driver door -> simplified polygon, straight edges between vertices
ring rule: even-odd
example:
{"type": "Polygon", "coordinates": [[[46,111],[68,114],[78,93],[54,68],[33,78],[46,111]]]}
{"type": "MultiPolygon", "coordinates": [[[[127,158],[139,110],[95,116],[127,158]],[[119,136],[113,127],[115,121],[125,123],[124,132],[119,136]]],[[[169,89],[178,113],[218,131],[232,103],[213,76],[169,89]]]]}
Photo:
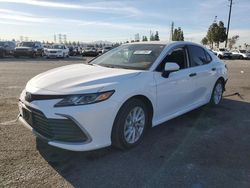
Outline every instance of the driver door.
{"type": "Polygon", "coordinates": [[[172,50],[165,58],[158,68],[154,75],[157,87],[157,111],[156,116],[159,121],[167,119],[168,117],[177,113],[187,108],[193,104],[195,100],[194,96],[195,89],[194,84],[196,79],[190,71],[187,59],[187,51],[185,47],[179,47],[172,50]],[[171,62],[176,63],[180,66],[180,70],[175,72],[170,73],[167,78],[162,76],[162,73],[166,62],[171,62]]]}

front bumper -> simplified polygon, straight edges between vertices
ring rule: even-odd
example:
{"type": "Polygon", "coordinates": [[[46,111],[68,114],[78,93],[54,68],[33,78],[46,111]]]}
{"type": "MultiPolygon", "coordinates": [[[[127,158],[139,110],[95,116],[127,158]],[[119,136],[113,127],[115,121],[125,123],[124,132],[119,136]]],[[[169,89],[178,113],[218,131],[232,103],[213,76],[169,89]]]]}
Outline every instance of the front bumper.
{"type": "MultiPolygon", "coordinates": [[[[111,145],[111,133],[114,120],[115,116],[117,113],[117,103],[113,101],[109,100],[94,104],[88,105],[79,106],[71,107],[66,107],[54,108],[54,104],[58,102],[58,100],[54,100],[34,101],[28,104],[26,101],[20,100],[23,102],[19,102],[19,107],[21,114],[19,120],[23,125],[31,130],[38,137],[46,141],[50,145],[64,149],[75,151],[87,151],[102,148],[111,145]],[[36,111],[42,112],[46,120],[54,120],[57,122],[66,122],[64,121],[71,122],[66,124],[71,126],[72,122],[78,127],[79,133],[75,132],[78,136],[81,132],[86,136],[87,140],[77,141],[57,139],[54,137],[49,137],[42,131],[39,129],[44,129],[43,127],[38,129],[33,126],[23,117],[21,109],[23,108],[28,109],[32,109],[36,111]]],[[[47,127],[54,128],[55,126],[52,121],[47,127]]],[[[42,126],[45,124],[37,124],[42,126]]]]}
{"type": "Polygon", "coordinates": [[[46,55],[47,57],[52,58],[56,58],[63,57],[63,53],[51,53],[47,52],[46,55]]]}
{"type": "Polygon", "coordinates": [[[34,54],[35,52],[34,51],[22,50],[18,51],[20,50],[16,50],[14,53],[14,55],[21,56],[30,56],[34,54]]]}

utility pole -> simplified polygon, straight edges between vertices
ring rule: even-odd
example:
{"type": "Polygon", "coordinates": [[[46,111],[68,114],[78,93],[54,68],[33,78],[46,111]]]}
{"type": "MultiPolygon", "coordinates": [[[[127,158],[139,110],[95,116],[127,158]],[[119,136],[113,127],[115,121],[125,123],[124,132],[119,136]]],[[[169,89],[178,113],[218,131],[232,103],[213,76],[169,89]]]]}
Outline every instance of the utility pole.
{"type": "Polygon", "coordinates": [[[174,22],[171,23],[170,35],[170,39],[168,40],[172,41],[173,39],[174,26],[174,22]]]}
{"type": "Polygon", "coordinates": [[[229,0],[230,2],[229,15],[228,19],[227,32],[227,36],[225,44],[225,48],[227,48],[228,38],[229,30],[230,26],[231,14],[232,8],[233,0],[229,0]]]}

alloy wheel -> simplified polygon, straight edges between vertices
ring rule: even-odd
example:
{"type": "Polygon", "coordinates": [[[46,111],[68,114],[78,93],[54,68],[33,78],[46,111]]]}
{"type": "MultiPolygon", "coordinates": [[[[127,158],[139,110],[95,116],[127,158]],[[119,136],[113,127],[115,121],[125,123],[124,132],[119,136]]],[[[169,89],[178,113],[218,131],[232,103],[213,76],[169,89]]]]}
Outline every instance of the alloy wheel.
{"type": "Polygon", "coordinates": [[[129,113],[125,120],[124,133],[124,137],[127,143],[132,144],[133,144],[139,140],[142,135],[145,125],[146,119],[144,109],[138,106],[136,107],[134,107],[129,113]]]}
{"type": "Polygon", "coordinates": [[[213,99],[215,104],[219,104],[222,98],[223,91],[223,87],[221,83],[219,82],[216,86],[214,90],[214,92],[213,99]]]}

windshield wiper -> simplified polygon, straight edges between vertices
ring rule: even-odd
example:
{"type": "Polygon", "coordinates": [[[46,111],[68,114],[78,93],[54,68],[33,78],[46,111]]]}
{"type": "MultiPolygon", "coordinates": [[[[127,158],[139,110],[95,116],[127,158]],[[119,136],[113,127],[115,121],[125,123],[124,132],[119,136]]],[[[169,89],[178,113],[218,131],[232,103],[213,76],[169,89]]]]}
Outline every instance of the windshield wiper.
{"type": "Polygon", "coordinates": [[[105,64],[97,64],[97,65],[110,68],[118,68],[114,66],[113,65],[105,64]]]}

